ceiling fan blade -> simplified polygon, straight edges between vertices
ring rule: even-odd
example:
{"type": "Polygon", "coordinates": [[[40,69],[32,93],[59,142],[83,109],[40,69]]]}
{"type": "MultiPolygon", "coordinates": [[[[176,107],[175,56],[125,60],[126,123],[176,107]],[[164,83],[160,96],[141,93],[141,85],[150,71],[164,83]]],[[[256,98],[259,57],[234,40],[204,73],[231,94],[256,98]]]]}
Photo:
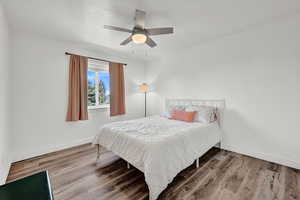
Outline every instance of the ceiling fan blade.
{"type": "Polygon", "coordinates": [[[172,34],[174,31],[173,27],[165,27],[163,28],[154,28],[146,29],[146,30],[149,36],[150,35],[155,35],[168,34],[172,34]]]}
{"type": "Polygon", "coordinates": [[[105,29],[118,31],[132,33],[132,30],[131,30],[124,28],[114,26],[104,25],[104,27],[105,29]]]}
{"type": "Polygon", "coordinates": [[[152,48],[158,45],[149,37],[147,37],[146,44],[150,46],[152,48]]]}
{"type": "Polygon", "coordinates": [[[136,9],[135,18],[135,27],[142,29],[144,29],[145,25],[145,20],[146,12],[141,10],[136,9]]]}
{"type": "Polygon", "coordinates": [[[132,41],[132,37],[131,36],[129,37],[120,44],[121,45],[126,45],[130,42],[132,41]]]}

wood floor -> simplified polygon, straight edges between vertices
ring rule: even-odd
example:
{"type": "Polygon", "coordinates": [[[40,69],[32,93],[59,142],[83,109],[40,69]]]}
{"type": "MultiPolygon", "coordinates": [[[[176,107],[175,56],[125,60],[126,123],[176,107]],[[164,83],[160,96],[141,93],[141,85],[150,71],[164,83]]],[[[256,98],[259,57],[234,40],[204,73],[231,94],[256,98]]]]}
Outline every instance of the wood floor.
{"type": "MultiPolygon", "coordinates": [[[[276,164],[241,155],[236,153],[212,149],[200,159],[200,166],[197,170],[193,165],[181,172],[160,196],[160,200],[167,199],[206,200],[210,199],[215,200],[221,199],[226,200],[291,200],[300,199],[300,171],[276,164]]],[[[8,182],[18,179],[43,170],[49,170],[55,200],[137,200],[148,199],[148,189],[144,179],[143,173],[134,168],[128,170],[126,166],[126,162],[108,153],[99,167],[95,165],[96,149],[88,144],[81,146],[19,162],[13,164],[8,178],[8,182]]]]}

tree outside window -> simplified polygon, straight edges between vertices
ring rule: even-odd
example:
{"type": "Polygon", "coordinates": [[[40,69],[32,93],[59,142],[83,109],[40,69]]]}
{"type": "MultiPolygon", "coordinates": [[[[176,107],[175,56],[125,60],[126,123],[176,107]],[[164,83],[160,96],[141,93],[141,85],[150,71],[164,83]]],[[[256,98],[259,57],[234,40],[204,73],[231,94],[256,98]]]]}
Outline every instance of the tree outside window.
{"type": "Polygon", "coordinates": [[[110,94],[109,77],[109,73],[108,71],[100,70],[95,70],[95,68],[89,68],[88,73],[88,105],[89,109],[100,108],[108,107],[109,105],[110,94]]]}

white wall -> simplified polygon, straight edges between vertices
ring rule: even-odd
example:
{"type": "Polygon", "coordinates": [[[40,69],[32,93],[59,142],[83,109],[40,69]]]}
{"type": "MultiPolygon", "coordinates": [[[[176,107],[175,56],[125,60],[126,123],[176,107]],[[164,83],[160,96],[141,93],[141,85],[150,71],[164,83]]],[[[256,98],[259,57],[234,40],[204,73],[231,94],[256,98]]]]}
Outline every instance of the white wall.
{"type": "Polygon", "coordinates": [[[10,135],[9,122],[10,116],[9,103],[10,89],[9,72],[10,74],[9,51],[10,47],[9,42],[9,33],[8,26],[5,13],[0,3],[0,185],[5,183],[6,178],[10,165],[10,156],[9,152],[10,140],[10,135]]]}
{"type": "Polygon", "coordinates": [[[149,104],[153,113],[159,113],[161,108],[157,105],[162,102],[164,97],[214,99],[225,98],[227,105],[224,123],[223,148],[280,163],[300,169],[300,128],[299,123],[300,103],[300,16],[296,15],[271,24],[260,26],[221,38],[215,41],[176,51],[163,59],[149,65],[146,71],[147,78],[154,88],[154,92],[150,93],[149,104]]]}
{"type": "Polygon", "coordinates": [[[57,41],[36,35],[24,33],[13,34],[13,50],[12,54],[13,60],[13,106],[11,107],[13,114],[13,160],[16,161],[39,155],[45,153],[83,143],[90,142],[100,126],[105,123],[115,120],[121,120],[131,118],[139,117],[143,115],[143,95],[137,92],[137,85],[144,81],[144,62],[133,59],[129,59],[125,56],[116,56],[116,52],[111,52],[107,50],[86,50],[85,46],[68,42],[57,41]],[[90,120],[78,122],[70,123],[65,122],[67,106],[68,65],[69,57],[64,54],[66,51],[91,56],[110,59],[116,61],[124,62],[129,64],[125,68],[127,113],[125,116],[110,118],[107,110],[96,110],[90,111],[90,120]]]}

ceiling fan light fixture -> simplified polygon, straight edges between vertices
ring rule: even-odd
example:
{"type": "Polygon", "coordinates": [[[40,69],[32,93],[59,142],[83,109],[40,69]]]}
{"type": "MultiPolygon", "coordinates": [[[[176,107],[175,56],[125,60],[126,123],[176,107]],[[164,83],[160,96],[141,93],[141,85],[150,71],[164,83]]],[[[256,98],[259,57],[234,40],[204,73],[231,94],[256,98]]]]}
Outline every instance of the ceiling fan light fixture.
{"type": "Polygon", "coordinates": [[[147,38],[147,36],[145,34],[141,33],[136,33],[132,35],[132,41],[137,44],[142,44],[146,42],[147,38]]]}

